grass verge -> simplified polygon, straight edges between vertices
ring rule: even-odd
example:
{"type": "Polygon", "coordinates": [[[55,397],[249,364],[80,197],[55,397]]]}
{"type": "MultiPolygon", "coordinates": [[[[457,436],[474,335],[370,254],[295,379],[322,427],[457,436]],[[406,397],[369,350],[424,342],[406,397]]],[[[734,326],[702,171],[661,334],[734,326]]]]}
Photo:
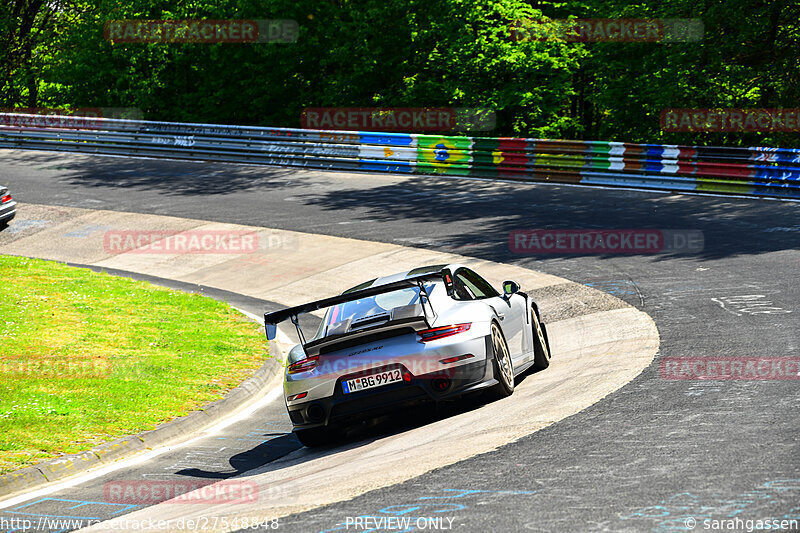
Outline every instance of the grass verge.
{"type": "Polygon", "coordinates": [[[53,262],[0,255],[0,475],[61,454],[79,452],[119,437],[149,429],[219,398],[249,376],[263,363],[268,351],[262,328],[225,304],[212,299],[53,262]]]}

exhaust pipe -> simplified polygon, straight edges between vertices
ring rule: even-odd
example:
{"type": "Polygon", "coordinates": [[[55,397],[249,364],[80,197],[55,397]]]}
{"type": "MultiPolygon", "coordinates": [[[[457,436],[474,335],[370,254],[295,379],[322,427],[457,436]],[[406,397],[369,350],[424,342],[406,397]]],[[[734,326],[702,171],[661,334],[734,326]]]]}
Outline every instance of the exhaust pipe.
{"type": "Polygon", "coordinates": [[[319,423],[324,421],[325,417],[325,411],[323,407],[318,403],[314,403],[309,406],[306,410],[306,414],[307,418],[310,423],[319,423]]]}

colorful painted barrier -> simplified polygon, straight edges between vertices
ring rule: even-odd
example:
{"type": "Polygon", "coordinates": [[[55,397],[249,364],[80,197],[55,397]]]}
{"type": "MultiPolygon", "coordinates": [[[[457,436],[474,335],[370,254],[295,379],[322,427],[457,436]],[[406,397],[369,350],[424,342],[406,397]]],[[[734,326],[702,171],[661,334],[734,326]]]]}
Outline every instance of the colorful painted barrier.
{"type": "Polygon", "coordinates": [[[57,120],[46,120],[42,116],[0,113],[0,147],[250,163],[342,170],[446,175],[688,192],[749,195],[800,200],[800,149],[757,147],[748,148],[639,144],[616,142],[446,136],[414,134],[313,130],[106,119],[86,119],[59,116],[57,120]]]}

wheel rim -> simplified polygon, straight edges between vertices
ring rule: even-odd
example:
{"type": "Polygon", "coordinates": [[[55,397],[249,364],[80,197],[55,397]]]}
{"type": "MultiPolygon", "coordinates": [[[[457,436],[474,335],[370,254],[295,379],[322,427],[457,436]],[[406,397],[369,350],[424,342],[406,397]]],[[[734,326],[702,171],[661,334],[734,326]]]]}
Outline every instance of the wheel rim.
{"type": "Polygon", "coordinates": [[[513,381],[513,371],[509,353],[501,334],[496,326],[493,326],[492,331],[494,353],[500,370],[501,376],[507,386],[510,386],[513,381]]]}

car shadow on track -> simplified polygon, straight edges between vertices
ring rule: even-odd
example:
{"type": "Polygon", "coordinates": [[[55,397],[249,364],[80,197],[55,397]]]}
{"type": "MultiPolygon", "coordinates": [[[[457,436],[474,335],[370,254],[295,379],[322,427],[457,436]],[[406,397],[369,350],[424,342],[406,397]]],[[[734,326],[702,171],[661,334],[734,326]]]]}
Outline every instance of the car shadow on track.
{"type": "Polygon", "coordinates": [[[262,436],[269,438],[257,446],[231,457],[229,462],[233,470],[225,472],[203,470],[198,468],[188,468],[177,471],[175,474],[190,477],[221,480],[230,478],[263,466],[303,447],[292,433],[266,433],[262,436]]]}
{"type": "MultiPolygon", "coordinates": [[[[223,479],[250,471],[254,474],[264,471],[259,468],[292,453],[291,459],[269,466],[270,471],[293,467],[303,463],[368,445],[376,441],[423,427],[430,424],[482,408],[494,401],[491,393],[485,391],[471,394],[454,401],[423,404],[383,415],[350,425],[344,433],[327,445],[314,448],[304,448],[293,434],[283,435],[236,456],[232,457],[230,462],[237,470],[232,473],[207,472],[197,469],[185,469],[178,474],[200,477],[223,479]],[[277,448],[281,448],[283,452],[278,452],[277,448]]],[[[517,385],[533,373],[529,371],[516,378],[517,385]]]]}
{"type": "MultiPolygon", "coordinates": [[[[479,409],[491,403],[494,399],[489,391],[484,391],[467,395],[455,400],[437,403],[432,402],[400,410],[356,423],[350,425],[340,437],[327,445],[315,448],[305,448],[292,433],[266,433],[262,436],[268,439],[253,448],[233,456],[229,460],[232,470],[224,472],[204,470],[199,468],[187,468],[176,472],[177,475],[210,480],[223,480],[255,471],[291,454],[291,460],[274,465],[276,470],[294,466],[301,463],[368,445],[378,440],[410,431],[449,418],[479,409]]],[[[527,371],[515,379],[517,386],[536,372],[527,371]]]]}

